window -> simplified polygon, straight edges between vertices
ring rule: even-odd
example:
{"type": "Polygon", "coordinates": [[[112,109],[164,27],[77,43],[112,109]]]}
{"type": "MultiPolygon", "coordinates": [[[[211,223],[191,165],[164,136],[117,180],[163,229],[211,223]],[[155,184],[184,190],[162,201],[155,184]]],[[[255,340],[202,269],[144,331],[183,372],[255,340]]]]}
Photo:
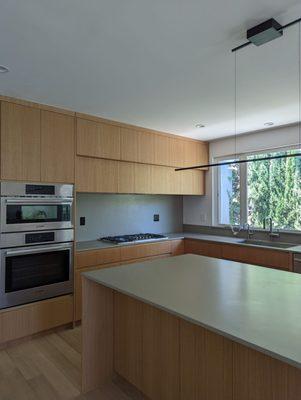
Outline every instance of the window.
{"type": "MultiPolygon", "coordinates": [[[[218,223],[222,225],[240,225],[247,223],[257,228],[262,228],[266,218],[271,217],[276,228],[286,230],[301,230],[301,158],[290,158],[270,160],[241,164],[233,164],[220,167],[216,169],[218,176],[218,223]]],[[[255,154],[244,156],[250,159],[255,159],[264,157],[282,155],[287,153],[292,154],[298,150],[283,151],[255,154]]]]}

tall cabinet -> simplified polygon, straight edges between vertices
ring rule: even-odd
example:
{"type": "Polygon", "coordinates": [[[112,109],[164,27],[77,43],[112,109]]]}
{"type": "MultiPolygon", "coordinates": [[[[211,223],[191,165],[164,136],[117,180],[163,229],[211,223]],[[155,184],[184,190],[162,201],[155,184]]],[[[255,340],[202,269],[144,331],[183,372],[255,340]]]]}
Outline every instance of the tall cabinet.
{"type": "Polygon", "coordinates": [[[1,101],[1,180],[12,180],[42,182],[51,182],[74,183],[75,126],[74,116],[52,111],[43,110],[38,108],[6,101],[1,101]]]}

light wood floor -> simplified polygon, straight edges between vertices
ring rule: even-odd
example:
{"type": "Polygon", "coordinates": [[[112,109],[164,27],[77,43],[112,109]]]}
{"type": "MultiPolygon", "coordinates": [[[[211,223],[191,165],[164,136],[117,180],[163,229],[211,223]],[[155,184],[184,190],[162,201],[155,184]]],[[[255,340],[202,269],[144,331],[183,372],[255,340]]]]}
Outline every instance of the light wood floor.
{"type": "Polygon", "coordinates": [[[80,394],[81,366],[81,357],[80,353],[81,343],[81,331],[79,326],[74,329],[67,329],[57,333],[53,333],[38,337],[22,343],[17,344],[0,351],[0,400],[63,400],[67,399],[86,400],[132,400],[128,396],[123,393],[116,385],[111,385],[100,391],[96,391],[87,395],[80,394]]]}

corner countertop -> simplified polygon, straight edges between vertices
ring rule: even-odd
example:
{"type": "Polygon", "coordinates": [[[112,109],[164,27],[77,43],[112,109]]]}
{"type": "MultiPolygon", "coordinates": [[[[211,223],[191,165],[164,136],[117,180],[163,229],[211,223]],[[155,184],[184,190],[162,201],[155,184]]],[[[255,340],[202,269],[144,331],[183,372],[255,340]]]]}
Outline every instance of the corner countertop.
{"type": "MultiPolygon", "coordinates": [[[[224,236],[212,235],[196,233],[186,232],[182,232],[178,233],[164,233],[168,238],[161,241],[167,240],[190,239],[208,241],[219,243],[237,244],[242,246],[262,248],[273,250],[292,252],[297,253],[301,253],[301,245],[293,246],[289,248],[280,248],[253,244],[249,244],[243,243],[244,239],[243,238],[239,238],[224,236]]],[[[134,242],[126,244],[114,244],[95,240],[85,241],[76,242],[76,250],[77,252],[93,250],[97,250],[121,246],[126,246],[139,244],[138,242],[134,242]]],[[[141,242],[140,244],[146,243],[151,243],[151,241],[146,242],[141,242]]]]}
{"type": "Polygon", "coordinates": [[[288,272],[248,265],[240,263],[195,255],[188,254],[175,257],[133,264],[83,273],[85,277],[98,283],[147,303],[195,324],[200,325],[214,332],[299,368],[301,368],[301,348],[300,344],[301,326],[301,314],[300,310],[301,296],[301,275],[293,274],[288,272]]]}

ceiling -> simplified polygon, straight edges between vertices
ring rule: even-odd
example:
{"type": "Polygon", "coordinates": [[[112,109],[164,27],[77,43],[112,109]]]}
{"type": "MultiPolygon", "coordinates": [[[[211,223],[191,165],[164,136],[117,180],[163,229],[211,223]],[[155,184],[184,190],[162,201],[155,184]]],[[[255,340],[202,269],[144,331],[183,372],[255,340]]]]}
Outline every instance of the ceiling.
{"type": "MultiPolygon", "coordinates": [[[[245,30],[273,16],[283,24],[301,16],[300,0],[220,0],[50,0],[0,0],[0,64],[9,67],[10,73],[0,75],[0,93],[6,95],[53,105],[128,123],[200,139],[209,140],[234,134],[234,57],[230,49],[244,42],[245,30]],[[206,127],[201,129],[194,128],[199,122],[206,127]]],[[[263,129],[266,122],[274,122],[275,126],[298,122],[298,25],[286,31],[284,37],[259,48],[250,46],[237,53],[237,131],[242,132],[263,129]]]]}

